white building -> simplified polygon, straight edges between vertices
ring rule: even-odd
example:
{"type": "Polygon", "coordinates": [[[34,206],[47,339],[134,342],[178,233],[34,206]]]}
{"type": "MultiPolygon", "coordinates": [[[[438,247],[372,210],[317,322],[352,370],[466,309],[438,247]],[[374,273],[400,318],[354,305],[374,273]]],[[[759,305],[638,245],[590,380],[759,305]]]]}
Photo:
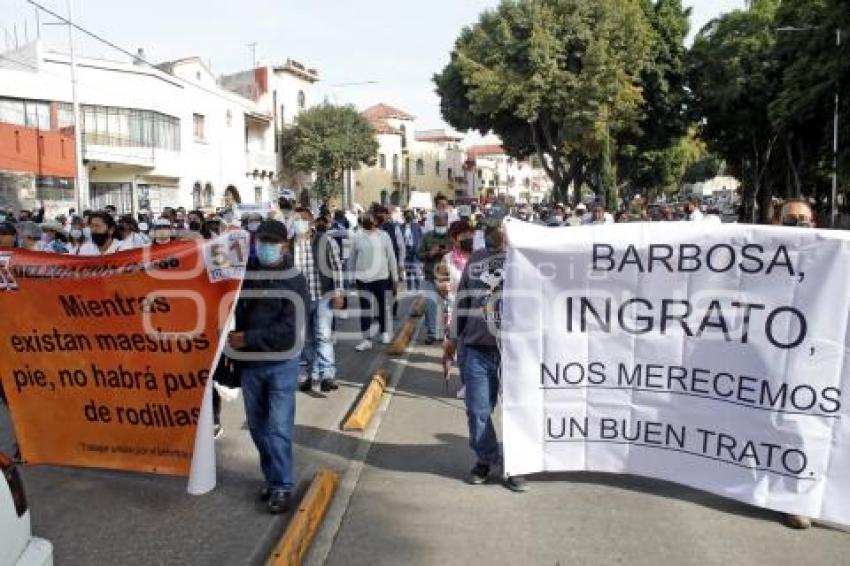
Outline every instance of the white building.
{"type": "Polygon", "coordinates": [[[553,184],[542,168],[535,166],[534,160],[518,160],[507,155],[502,145],[490,144],[488,145],[475,145],[467,148],[466,175],[467,193],[477,198],[508,199],[521,203],[540,203],[551,191],[553,184]]]}
{"type": "MultiPolygon", "coordinates": [[[[221,87],[206,65],[196,57],[165,63],[154,67],[144,62],[142,53],[137,60],[124,62],[77,57],[77,95],[81,106],[83,207],[113,204],[121,211],[160,210],[164,205],[211,209],[222,204],[225,189],[237,189],[244,203],[272,200],[280,166],[275,152],[277,116],[263,97],[253,100],[221,87]]],[[[43,49],[38,41],[0,57],[0,99],[53,102],[61,126],[73,125],[70,57],[43,49]]],[[[283,81],[283,86],[276,89],[280,100],[291,101],[295,112],[305,95],[283,81]]],[[[259,69],[248,73],[261,74],[259,69]]]]}

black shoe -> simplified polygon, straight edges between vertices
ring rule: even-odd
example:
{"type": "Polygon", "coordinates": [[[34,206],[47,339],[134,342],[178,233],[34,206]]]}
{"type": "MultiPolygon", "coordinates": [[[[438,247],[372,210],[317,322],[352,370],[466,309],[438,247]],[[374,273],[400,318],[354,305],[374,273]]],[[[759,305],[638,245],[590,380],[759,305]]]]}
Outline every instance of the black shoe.
{"type": "Polygon", "coordinates": [[[272,491],[269,486],[262,487],[258,493],[258,497],[261,502],[265,502],[269,500],[272,491]]]}
{"type": "Polygon", "coordinates": [[[291,504],[291,493],[280,489],[273,489],[271,492],[268,502],[268,509],[271,514],[278,514],[285,513],[289,511],[291,504]]]}
{"type": "Polygon", "coordinates": [[[306,380],[299,385],[299,390],[303,392],[308,392],[312,391],[313,385],[313,381],[311,378],[307,378],[306,380]]]}
{"type": "Polygon", "coordinates": [[[434,344],[436,342],[436,338],[434,337],[429,336],[425,338],[424,343],[424,344],[429,346],[434,344]]]}
{"type": "Polygon", "coordinates": [[[473,485],[482,485],[488,481],[491,469],[490,470],[490,465],[478,462],[470,473],[469,483],[473,485]]]}
{"type": "Polygon", "coordinates": [[[521,493],[528,491],[529,487],[525,478],[521,476],[508,476],[503,479],[504,486],[514,492],[521,493]]]}
{"type": "Polygon", "coordinates": [[[320,384],[320,390],[325,393],[338,390],[339,386],[332,380],[328,379],[323,379],[320,384]]]}

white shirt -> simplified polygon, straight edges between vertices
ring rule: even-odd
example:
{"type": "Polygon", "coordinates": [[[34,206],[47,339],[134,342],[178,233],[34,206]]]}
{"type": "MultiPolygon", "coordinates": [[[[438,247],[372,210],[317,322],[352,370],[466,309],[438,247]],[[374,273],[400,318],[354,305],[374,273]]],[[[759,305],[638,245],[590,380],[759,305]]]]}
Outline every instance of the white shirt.
{"type": "Polygon", "coordinates": [[[76,255],[85,256],[91,256],[106,255],[116,253],[119,249],[121,243],[119,240],[113,239],[111,243],[105,252],[101,252],[99,248],[90,240],[88,240],[81,246],[76,255]]]}
{"type": "Polygon", "coordinates": [[[688,220],[691,221],[701,221],[705,218],[704,217],[703,213],[698,209],[694,209],[694,211],[688,216],[688,220]]]}
{"type": "Polygon", "coordinates": [[[134,232],[126,238],[120,241],[117,251],[124,251],[144,247],[150,244],[149,238],[143,234],[134,232]]]}

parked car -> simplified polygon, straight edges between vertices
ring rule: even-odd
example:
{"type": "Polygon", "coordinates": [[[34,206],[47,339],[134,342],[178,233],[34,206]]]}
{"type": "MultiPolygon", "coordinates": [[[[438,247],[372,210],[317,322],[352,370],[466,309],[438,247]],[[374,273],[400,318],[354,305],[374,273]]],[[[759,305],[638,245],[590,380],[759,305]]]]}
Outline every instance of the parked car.
{"type": "Polygon", "coordinates": [[[0,482],[0,566],[53,566],[53,552],[52,545],[49,541],[32,536],[29,508],[18,465],[10,458],[0,451],[0,473],[4,477],[0,482]]]}

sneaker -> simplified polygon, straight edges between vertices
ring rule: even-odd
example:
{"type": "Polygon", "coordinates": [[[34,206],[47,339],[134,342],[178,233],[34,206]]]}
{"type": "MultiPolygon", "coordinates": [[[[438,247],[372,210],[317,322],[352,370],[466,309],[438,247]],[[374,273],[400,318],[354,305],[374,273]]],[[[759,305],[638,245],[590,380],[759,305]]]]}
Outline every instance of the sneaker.
{"type": "Polygon", "coordinates": [[[464,399],[465,397],[465,385],[461,385],[456,394],[456,398],[459,399],[464,399]]]}
{"type": "Polygon", "coordinates": [[[280,489],[272,489],[267,503],[268,509],[271,514],[280,514],[289,511],[291,504],[291,493],[280,489]]]}
{"type": "Polygon", "coordinates": [[[355,350],[359,352],[368,351],[366,350],[371,350],[373,346],[372,342],[369,340],[363,340],[363,341],[356,346],[355,345],[355,350]]]}
{"type": "Polygon", "coordinates": [[[810,517],[799,515],[785,514],[785,524],[790,527],[796,529],[808,529],[812,526],[812,522],[810,517]]]}
{"type": "Polygon", "coordinates": [[[214,439],[218,439],[222,437],[224,433],[224,430],[221,424],[215,424],[214,427],[214,439]]]}
{"type": "Polygon", "coordinates": [[[338,390],[339,386],[331,379],[325,379],[321,381],[320,386],[321,391],[325,393],[338,390]]]}
{"type": "Polygon", "coordinates": [[[485,483],[489,480],[490,470],[490,465],[478,462],[470,473],[469,483],[473,485],[481,485],[485,483]]]}
{"type": "Polygon", "coordinates": [[[381,340],[382,344],[387,345],[391,344],[392,342],[392,338],[388,332],[383,332],[381,335],[381,340]]]}
{"type": "Polygon", "coordinates": [[[525,492],[529,489],[527,481],[524,477],[520,476],[506,476],[503,481],[504,486],[512,491],[519,493],[525,492]]]}
{"type": "Polygon", "coordinates": [[[429,346],[434,344],[436,342],[436,338],[431,336],[425,337],[424,344],[429,346]]]}
{"type": "Polygon", "coordinates": [[[310,378],[305,378],[299,385],[299,390],[303,392],[308,392],[312,391],[313,385],[313,380],[310,378]]]}

